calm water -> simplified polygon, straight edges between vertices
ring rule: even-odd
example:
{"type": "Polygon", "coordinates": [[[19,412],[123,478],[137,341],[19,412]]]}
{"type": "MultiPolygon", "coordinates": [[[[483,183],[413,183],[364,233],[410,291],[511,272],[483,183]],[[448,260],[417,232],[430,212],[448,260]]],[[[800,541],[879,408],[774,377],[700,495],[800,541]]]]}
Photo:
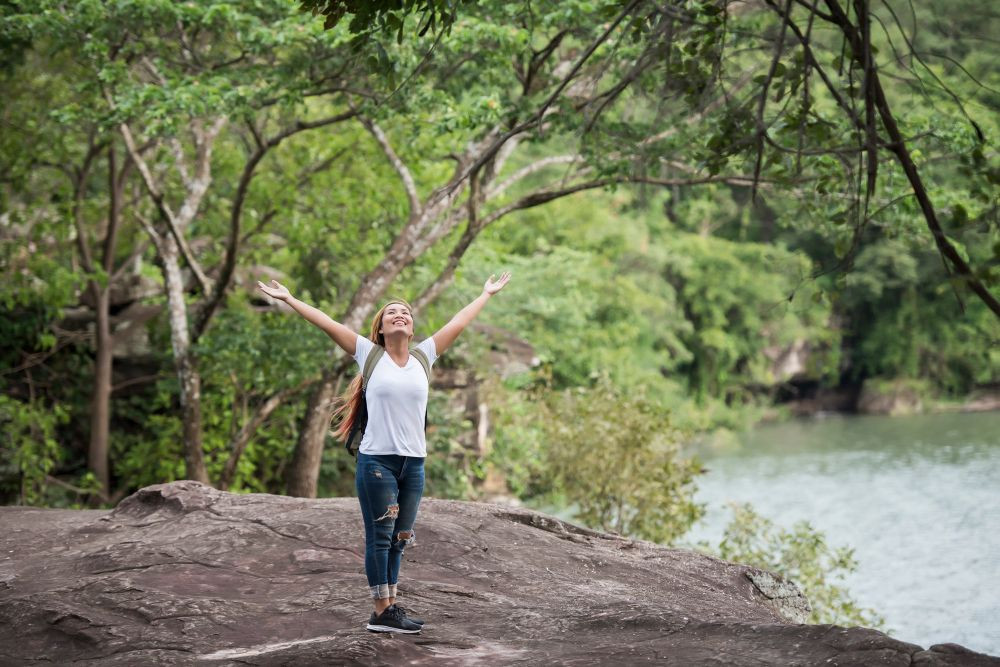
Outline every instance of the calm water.
{"type": "Polygon", "coordinates": [[[1000,412],[899,417],[835,417],[762,427],[744,436],[732,451],[701,455],[709,472],[700,478],[698,500],[707,504],[708,513],[688,537],[717,545],[729,513],[725,508],[727,501],[751,502],[760,513],[786,528],[803,518],[825,533],[830,546],[853,546],[859,567],[845,582],[855,600],[883,615],[893,637],[927,647],[934,643],[955,642],[978,651],[1000,656],[1000,412]]]}

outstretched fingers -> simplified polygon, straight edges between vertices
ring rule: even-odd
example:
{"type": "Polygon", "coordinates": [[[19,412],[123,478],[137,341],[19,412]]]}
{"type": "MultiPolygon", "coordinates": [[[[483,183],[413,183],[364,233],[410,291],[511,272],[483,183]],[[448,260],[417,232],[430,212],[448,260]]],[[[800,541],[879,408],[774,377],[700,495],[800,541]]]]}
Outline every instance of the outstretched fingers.
{"type": "Polygon", "coordinates": [[[287,299],[290,295],[289,290],[277,281],[272,279],[270,287],[262,282],[257,280],[257,288],[269,296],[276,299],[287,299]]]}
{"type": "Polygon", "coordinates": [[[508,271],[504,271],[497,280],[495,274],[490,276],[485,285],[484,288],[489,294],[494,294],[503,288],[511,278],[511,273],[508,271]]]}

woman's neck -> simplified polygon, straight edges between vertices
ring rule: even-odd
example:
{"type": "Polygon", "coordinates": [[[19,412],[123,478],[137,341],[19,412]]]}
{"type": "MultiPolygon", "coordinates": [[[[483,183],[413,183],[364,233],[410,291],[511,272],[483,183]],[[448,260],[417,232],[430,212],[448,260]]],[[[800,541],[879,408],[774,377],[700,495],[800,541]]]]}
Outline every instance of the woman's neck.
{"type": "Polygon", "coordinates": [[[398,335],[384,338],[386,352],[400,365],[404,364],[408,358],[409,354],[408,344],[410,339],[404,335],[398,335]]]}

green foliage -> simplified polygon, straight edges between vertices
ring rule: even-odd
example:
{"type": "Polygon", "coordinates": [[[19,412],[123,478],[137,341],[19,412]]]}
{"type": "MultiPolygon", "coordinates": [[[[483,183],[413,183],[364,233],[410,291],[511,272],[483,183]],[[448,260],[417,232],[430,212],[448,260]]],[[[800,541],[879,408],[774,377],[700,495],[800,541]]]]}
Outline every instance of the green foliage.
{"type": "Polygon", "coordinates": [[[846,278],[839,301],[840,309],[849,318],[856,358],[852,371],[855,378],[879,377],[921,379],[931,384],[937,392],[952,395],[966,394],[978,385],[985,385],[1000,379],[1000,359],[995,346],[986,342],[1000,339],[1000,322],[980,301],[958,300],[952,284],[941,282],[940,263],[930,252],[908,255],[899,240],[885,240],[868,246],[859,253],[854,269],[846,278]],[[901,330],[909,333],[904,336],[898,335],[901,330]]]}
{"type": "Polygon", "coordinates": [[[616,363],[621,348],[631,347],[641,350],[649,345],[651,335],[675,340],[670,322],[671,304],[657,293],[643,288],[639,283],[640,276],[618,271],[611,259],[600,253],[561,246],[526,257],[505,257],[503,264],[512,268],[519,279],[511,287],[512,297],[499,300],[487,316],[532,341],[536,346],[542,361],[552,363],[553,379],[558,387],[584,384],[598,369],[613,369],[616,379],[621,374],[638,372],[629,362],[616,363]]]}
{"type": "MultiPolygon", "coordinates": [[[[198,344],[202,376],[204,445],[210,478],[218,479],[231,453],[233,438],[268,398],[283,391],[284,401],[255,431],[239,461],[229,490],[280,493],[284,491],[283,471],[292,455],[306,382],[314,376],[318,360],[330,358],[330,349],[326,337],[302,321],[282,313],[257,313],[246,303],[234,298],[198,344]]],[[[115,421],[124,428],[112,435],[112,459],[119,486],[132,489],[185,477],[181,424],[177,412],[178,389],[176,379],[171,375],[157,383],[153,392],[114,401],[115,421]]]]}
{"type": "Polygon", "coordinates": [[[692,390],[698,397],[720,396],[729,401],[745,402],[750,398],[753,387],[774,385],[783,379],[774,376],[767,350],[780,350],[799,340],[809,340],[816,350],[810,375],[820,378],[829,366],[822,351],[838,344],[836,336],[827,326],[830,311],[820,302],[808,298],[813,287],[807,280],[811,263],[806,258],[786,251],[779,246],[750,243],[735,243],[710,237],[679,235],[665,244],[664,270],[668,282],[674,286],[680,306],[691,326],[689,335],[680,337],[692,357],[685,370],[692,390]]]}
{"type": "Polygon", "coordinates": [[[580,387],[550,395],[542,413],[542,429],[545,436],[545,466],[554,488],[576,509],[576,518],[593,527],[668,544],[684,533],[704,512],[693,500],[695,477],[702,469],[697,460],[683,457],[680,445],[682,435],[673,430],[661,407],[634,390],[632,394],[624,393],[602,377],[590,388],[580,387]]]}
{"type": "MultiPolygon", "coordinates": [[[[217,479],[230,456],[233,439],[265,401],[274,395],[286,392],[285,402],[293,403],[302,398],[307,384],[315,375],[318,360],[329,359],[332,351],[326,336],[302,320],[283,313],[260,313],[234,299],[198,344],[204,393],[203,414],[204,444],[210,478],[217,479]]],[[[282,492],[284,481],[274,472],[290,460],[297,433],[296,415],[280,411],[271,415],[255,432],[239,462],[232,485],[232,489],[276,493],[282,492]]]]}
{"type": "Polygon", "coordinates": [[[872,610],[859,607],[851,598],[849,592],[843,584],[843,579],[858,567],[851,548],[829,546],[823,534],[804,521],[798,522],[789,530],[778,527],[770,520],[760,515],[749,504],[732,504],[732,517],[717,548],[712,551],[725,560],[747,564],[775,573],[797,584],[810,602],[812,609],[808,622],[884,628],[884,620],[872,610]]]}
{"type": "Polygon", "coordinates": [[[151,135],[174,134],[186,119],[220,113],[240,117],[273,102],[297,104],[311,81],[302,78],[307,67],[337,66],[318,57],[324,51],[346,40],[342,30],[326,32],[307,16],[294,11],[291,0],[272,0],[245,4],[225,2],[81,2],[65,6],[55,2],[17,3],[0,24],[0,34],[31,39],[37,48],[51,57],[61,57],[65,50],[77,48],[75,65],[82,76],[70,84],[79,97],[49,111],[50,116],[62,125],[95,121],[109,129],[122,120],[142,119],[151,135]],[[215,39],[215,48],[198,50],[204,59],[187,67],[178,66],[171,58],[180,46],[177,42],[188,37],[169,33],[165,26],[215,39]],[[135,76],[127,62],[141,57],[153,81],[135,76]],[[105,91],[114,99],[110,109],[104,99],[105,91]],[[97,97],[98,104],[87,103],[97,97]]]}
{"type": "Polygon", "coordinates": [[[7,310],[8,316],[0,319],[0,338],[6,342],[0,354],[0,365],[4,368],[13,368],[22,360],[25,354],[44,352],[53,349],[55,342],[54,337],[48,327],[58,313],[57,309],[48,307],[43,303],[36,302],[20,308],[7,310]]]}
{"type": "MultiPolygon", "coordinates": [[[[828,381],[839,361],[840,332],[829,326],[831,306],[809,279],[811,264],[805,255],[774,244],[739,242],[681,231],[658,215],[654,204],[627,207],[618,196],[590,193],[580,202],[557,202],[530,217],[531,227],[545,233],[521,236],[526,222],[499,229],[496,238],[469,254],[468,265],[483,267],[473,274],[469,268],[460,275],[465,293],[475,288],[463,276],[494,271],[499,266],[511,268],[518,277],[483,315],[483,320],[517,333],[533,344],[541,362],[549,365],[555,388],[587,385],[595,374],[606,372],[620,387],[645,386],[652,397],[682,414],[686,426],[740,425],[735,412],[768,398],[769,389],[787,378],[774,376],[774,355],[798,342],[807,341],[810,348],[808,378],[828,381]],[[572,231],[558,225],[558,221],[573,216],[572,231]],[[688,403],[688,396],[698,397],[699,405],[688,403]]],[[[709,200],[703,200],[707,209],[718,211],[709,200]]],[[[459,303],[446,301],[442,306],[451,309],[459,303]]]]}
{"type": "Polygon", "coordinates": [[[4,225],[13,227],[16,233],[0,235],[0,270],[4,279],[0,288],[0,307],[9,313],[20,313],[1,326],[11,327],[6,333],[16,337],[3,339],[17,345],[51,347],[52,340],[45,340],[39,317],[51,319],[60,309],[74,304],[83,276],[65,263],[59,247],[66,234],[65,212],[61,211],[48,220],[42,212],[41,219],[28,222],[29,212],[20,208],[4,213],[4,225]],[[30,342],[22,338],[28,334],[28,327],[33,327],[41,338],[30,342]]]}
{"type": "Polygon", "coordinates": [[[553,493],[552,472],[547,466],[547,437],[542,427],[544,416],[542,404],[537,400],[539,391],[523,384],[511,386],[494,381],[485,388],[486,399],[491,408],[494,429],[491,449],[486,462],[501,473],[512,494],[519,499],[542,498],[553,493]]]}
{"type": "Polygon", "coordinates": [[[6,462],[0,467],[3,495],[17,498],[18,504],[46,506],[61,494],[52,494],[48,479],[62,459],[62,449],[55,436],[58,425],[67,422],[67,411],[59,406],[46,406],[37,401],[22,402],[0,393],[0,431],[3,435],[0,445],[0,461],[6,462]]]}
{"type": "Polygon", "coordinates": [[[328,29],[336,26],[343,17],[348,14],[352,16],[349,26],[351,33],[362,34],[378,32],[395,34],[398,42],[402,42],[404,21],[409,14],[420,14],[418,33],[422,37],[427,30],[434,31],[438,23],[447,30],[456,19],[458,6],[470,0],[461,0],[457,2],[446,0],[299,0],[303,9],[325,16],[324,27],[328,29]]]}
{"type": "Polygon", "coordinates": [[[455,403],[439,392],[433,392],[428,405],[427,459],[425,465],[425,495],[441,498],[466,499],[474,497],[474,481],[482,478],[483,468],[471,450],[461,442],[461,438],[469,434],[473,424],[463,416],[464,406],[455,403]]]}
{"type": "Polygon", "coordinates": [[[182,426],[176,405],[178,392],[176,377],[169,377],[156,383],[151,391],[121,399],[113,402],[113,419],[119,428],[112,432],[110,457],[119,488],[134,490],[148,485],[164,483],[186,478],[183,451],[182,426]]]}

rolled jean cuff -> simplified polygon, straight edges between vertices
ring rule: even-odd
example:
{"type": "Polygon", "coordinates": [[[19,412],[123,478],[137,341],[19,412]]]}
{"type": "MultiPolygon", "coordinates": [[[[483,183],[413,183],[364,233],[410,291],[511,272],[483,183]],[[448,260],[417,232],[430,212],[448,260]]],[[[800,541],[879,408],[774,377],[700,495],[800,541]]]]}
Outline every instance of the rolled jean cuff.
{"type": "Polygon", "coordinates": [[[397,584],[389,584],[388,587],[389,594],[388,597],[393,598],[397,597],[397,584]]]}
{"type": "MultiPolygon", "coordinates": [[[[372,599],[386,599],[392,597],[390,594],[390,586],[387,584],[380,584],[376,586],[372,586],[369,588],[372,599]]],[[[391,589],[395,590],[395,584],[391,589]]]]}

